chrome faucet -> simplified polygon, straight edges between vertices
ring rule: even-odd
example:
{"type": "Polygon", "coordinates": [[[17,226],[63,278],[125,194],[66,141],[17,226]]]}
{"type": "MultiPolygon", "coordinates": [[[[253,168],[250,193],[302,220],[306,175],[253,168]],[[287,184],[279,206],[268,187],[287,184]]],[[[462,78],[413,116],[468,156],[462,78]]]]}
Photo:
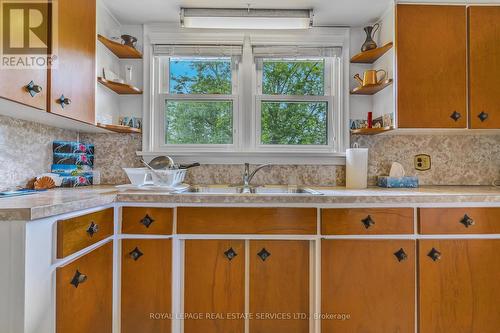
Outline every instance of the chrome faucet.
{"type": "Polygon", "coordinates": [[[264,164],[257,166],[250,174],[250,166],[249,162],[244,164],[245,167],[243,177],[243,187],[245,192],[250,192],[250,183],[253,178],[258,171],[265,167],[270,166],[270,164],[264,164]]]}

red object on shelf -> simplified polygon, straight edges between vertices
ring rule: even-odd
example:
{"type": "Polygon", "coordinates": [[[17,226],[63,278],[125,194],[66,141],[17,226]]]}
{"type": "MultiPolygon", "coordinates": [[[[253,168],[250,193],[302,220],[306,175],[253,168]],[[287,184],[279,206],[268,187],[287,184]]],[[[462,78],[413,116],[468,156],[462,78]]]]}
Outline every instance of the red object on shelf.
{"type": "Polygon", "coordinates": [[[372,128],[372,112],[368,112],[367,121],[367,126],[368,128],[372,128]]]}

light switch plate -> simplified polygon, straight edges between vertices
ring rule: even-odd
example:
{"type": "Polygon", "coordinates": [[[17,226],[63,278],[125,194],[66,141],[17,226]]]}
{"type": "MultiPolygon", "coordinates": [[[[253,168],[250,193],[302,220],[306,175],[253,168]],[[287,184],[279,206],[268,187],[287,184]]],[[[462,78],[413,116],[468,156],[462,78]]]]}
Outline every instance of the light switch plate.
{"type": "Polygon", "coordinates": [[[430,155],[424,154],[418,154],[420,155],[415,155],[414,160],[414,166],[416,170],[421,171],[426,171],[431,169],[431,159],[430,155]]]}

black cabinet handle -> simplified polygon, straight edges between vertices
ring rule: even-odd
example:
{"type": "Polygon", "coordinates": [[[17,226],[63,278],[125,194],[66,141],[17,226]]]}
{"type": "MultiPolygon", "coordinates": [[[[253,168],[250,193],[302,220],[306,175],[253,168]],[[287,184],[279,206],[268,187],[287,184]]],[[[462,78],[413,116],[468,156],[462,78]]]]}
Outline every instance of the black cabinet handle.
{"type": "Polygon", "coordinates": [[[450,115],[450,118],[454,120],[454,121],[458,121],[461,117],[461,114],[459,112],[455,111],[450,115]]]}
{"type": "Polygon", "coordinates": [[[135,261],[137,261],[140,257],[144,255],[138,248],[139,247],[135,247],[135,249],[130,252],[129,253],[130,257],[135,261]]]}
{"type": "Polygon", "coordinates": [[[71,99],[68,98],[63,95],[61,95],[61,96],[57,101],[61,106],[63,108],[66,106],[71,104],[71,99]]]}
{"type": "Polygon", "coordinates": [[[72,285],[76,288],[78,288],[79,284],[86,282],[87,278],[88,277],[84,274],[83,274],[77,270],[76,270],[75,274],[72,279],[70,283],[72,285]]]}
{"type": "Polygon", "coordinates": [[[367,217],[361,220],[361,221],[365,227],[367,229],[368,229],[375,224],[375,222],[369,214],[367,217]]]}
{"type": "Polygon", "coordinates": [[[262,261],[266,261],[267,258],[271,256],[271,253],[269,252],[264,248],[258,253],[257,254],[261,259],[262,261]]]}
{"type": "Polygon", "coordinates": [[[441,252],[434,248],[433,247],[429,253],[428,252],[428,257],[429,257],[434,261],[440,260],[441,258],[441,252]]]}
{"type": "Polygon", "coordinates": [[[463,218],[460,221],[460,223],[464,225],[467,228],[474,225],[475,223],[473,219],[466,214],[465,214],[463,218]]]}
{"type": "Polygon", "coordinates": [[[230,261],[235,258],[238,254],[236,253],[232,247],[231,248],[224,252],[224,254],[229,261],[230,261]]]}
{"type": "Polygon", "coordinates": [[[482,121],[480,122],[485,122],[483,121],[487,120],[488,116],[489,116],[487,112],[486,114],[483,110],[478,116],[478,118],[482,121]]]}
{"type": "Polygon", "coordinates": [[[33,80],[32,79],[25,87],[31,96],[32,97],[33,97],[38,93],[42,92],[42,87],[38,85],[35,84],[33,80]]]}
{"type": "Polygon", "coordinates": [[[146,214],[144,218],[140,220],[140,223],[144,225],[146,228],[150,228],[149,227],[155,220],[147,214],[146,214]]]}
{"type": "Polygon", "coordinates": [[[406,260],[408,257],[408,256],[404,250],[405,249],[401,248],[396,252],[394,254],[399,262],[406,260]]]}
{"type": "Polygon", "coordinates": [[[92,236],[99,231],[99,225],[94,223],[93,220],[90,225],[86,231],[89,235],[90,237],[94,237],[92,236]]]}

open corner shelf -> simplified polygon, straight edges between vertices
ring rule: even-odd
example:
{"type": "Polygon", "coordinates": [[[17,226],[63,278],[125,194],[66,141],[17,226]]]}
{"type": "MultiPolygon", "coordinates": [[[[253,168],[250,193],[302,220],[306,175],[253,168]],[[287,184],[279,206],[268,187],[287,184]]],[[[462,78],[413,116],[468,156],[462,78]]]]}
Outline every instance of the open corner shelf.
{"type": "Polygon", "coordinates": [[[377,84],[362,86],[354,88],[350,93],[350,94],[355,95],[373,95],[382,90],[388,86],[392,84],[393,80],[389,79],[379,84],[377,84]]]}
{"type": "Polygon", "coordinates": [[[370,50],[363,52],[361,52],[355,55],[351,58],[351,63],[360,63],[369,64],[373,63],[389,50],[393,47],[393,42],[389,42],[389,43],[375,49],[370,50]]]}
{"type": "Polygon", "coordinates": [[[99,41],[103,44],[114,54],[121,59],[142,59],[142,55],[140,51],[130,46],[124,45],[113,41],[99,34],[97,36],[99,41]]]}
{"type": "Polygon", "coordinates": [[[374,135],[379,134],[393,130],[393,127],[385,127],[381,128],[369,128],[355,129],[351,130],[351,134],[364,135],[374,135]]]}
{"type": "Polygon", "coordinates": [[[135,133],[139,134],[142,133],[141,129],[139,129],[127,126],[120,125],[116,125],[106,124],[97,123],[97,127],[103,128],[114,132],[121,133],[135,133]]]}
{"type": "Polygon", "coordinates": [[[112,90],[118,94],[123,95],[139,95],[143,93],[141,89],[138,88],[128,84],[115,82],[113,81],[106,80],[105,78],[99,77],[97,79],[99,83],[103,84],[103,85],[112,90]]]}

